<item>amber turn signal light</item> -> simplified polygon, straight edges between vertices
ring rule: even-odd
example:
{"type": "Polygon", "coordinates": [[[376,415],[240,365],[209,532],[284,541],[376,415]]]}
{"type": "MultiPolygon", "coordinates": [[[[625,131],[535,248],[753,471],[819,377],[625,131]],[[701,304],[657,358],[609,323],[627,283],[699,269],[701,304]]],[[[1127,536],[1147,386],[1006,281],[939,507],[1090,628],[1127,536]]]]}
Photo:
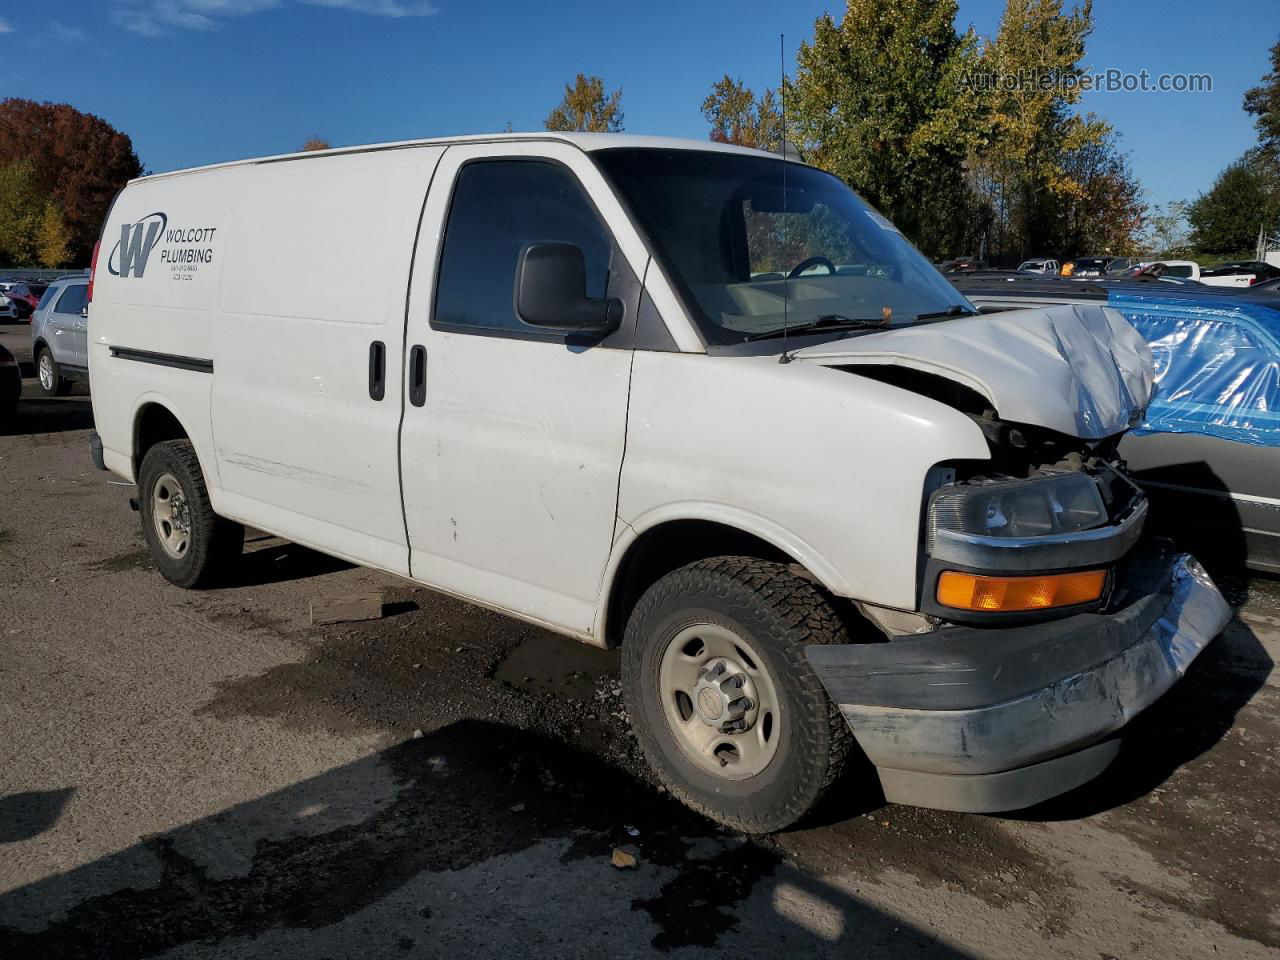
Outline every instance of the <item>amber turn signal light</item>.
{"type": "Polygon", "coordinates": [[[1030,611],[1083,604],[1098,600],[1102,595],[1106,578],[1105,569],[1073,573],[1026,577],[991,577],[946,570],[939,578],[936,595],[938,603],[947,607],[972,611],[991,612],[1030,611]]]}

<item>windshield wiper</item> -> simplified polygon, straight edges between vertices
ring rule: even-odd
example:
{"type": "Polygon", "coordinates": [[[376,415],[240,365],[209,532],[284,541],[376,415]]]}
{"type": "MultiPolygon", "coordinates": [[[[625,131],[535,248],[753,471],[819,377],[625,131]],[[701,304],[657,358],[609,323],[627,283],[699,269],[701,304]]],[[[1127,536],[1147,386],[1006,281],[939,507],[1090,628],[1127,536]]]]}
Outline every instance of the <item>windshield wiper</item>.
{"type": "Polygon", "coordinates": [[[827,314],[809,322],[752,334],[746,337],[746,341],[754,341],[825,330],[884,330],[889,328],[881,319],[849,318],[836,314],[827,314]]]}
{"type": "Polygon", "coordinates": [[[976,316],[979,312],[961,305],[954,305],[944,310],[919,314],[914,318],[914,322],[921,322],[952,317],[969,316],[976,316]]]}

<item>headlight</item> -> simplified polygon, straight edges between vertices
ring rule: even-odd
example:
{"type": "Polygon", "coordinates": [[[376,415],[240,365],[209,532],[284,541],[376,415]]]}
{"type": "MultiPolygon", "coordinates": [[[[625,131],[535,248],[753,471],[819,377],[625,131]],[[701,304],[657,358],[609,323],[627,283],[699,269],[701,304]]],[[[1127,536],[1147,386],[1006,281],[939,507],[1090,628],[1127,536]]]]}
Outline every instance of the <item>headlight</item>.
{"type": "Polygon", "coordinates": [[[1065,473],[1026,480],[991,481],[943,487],[931,497],[928,514],[927,545],[931,550],[939,530],[986,537],[1011,538],[1032,538],[1086,530],[1107,524],[1109,518],[1096,481],[1091,476],[1081,473],[1065,473]]]}

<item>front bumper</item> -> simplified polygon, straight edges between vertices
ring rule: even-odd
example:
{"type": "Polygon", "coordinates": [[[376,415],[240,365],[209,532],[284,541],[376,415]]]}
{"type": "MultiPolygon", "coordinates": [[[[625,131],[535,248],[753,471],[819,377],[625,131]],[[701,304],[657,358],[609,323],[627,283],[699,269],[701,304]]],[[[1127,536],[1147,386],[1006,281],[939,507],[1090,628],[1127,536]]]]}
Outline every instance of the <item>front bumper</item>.
{"type": "Polygon", "coordinates": [[[1046,623],[1001,629],[954,627],[880,644],[809,647],[808,658],[866,755],[876,767],[887,800],[943,809],[984,812],[1024,808],[1065,792],[1097,776],[1115,756],[1120,742],[1113,735],[1167,691],[1230,618],[1229,606],[1196,560],[1160,542],[1137,549],[1121,572],[1109,613],[1086,613],[1046,623]]]}

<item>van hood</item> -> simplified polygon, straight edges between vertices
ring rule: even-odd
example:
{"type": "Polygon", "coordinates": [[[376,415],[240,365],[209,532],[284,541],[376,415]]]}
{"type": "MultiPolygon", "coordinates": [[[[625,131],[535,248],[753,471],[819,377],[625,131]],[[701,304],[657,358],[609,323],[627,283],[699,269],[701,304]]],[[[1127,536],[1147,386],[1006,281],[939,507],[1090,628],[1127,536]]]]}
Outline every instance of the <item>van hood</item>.
{"type": "Polygon", "coordinates": [[[1002,420],[1041,426],[1078,438],[1094,440],[1117,434],[1140,422],[1153,391],[1153,359],[1149,345],[1118,311],[1101,305],[1087,304],[1018,310],[904,328],[823,343],[795,351],[792,357],[829,366],[898,366],[941,376],[984,394],[1002,420]]]}

